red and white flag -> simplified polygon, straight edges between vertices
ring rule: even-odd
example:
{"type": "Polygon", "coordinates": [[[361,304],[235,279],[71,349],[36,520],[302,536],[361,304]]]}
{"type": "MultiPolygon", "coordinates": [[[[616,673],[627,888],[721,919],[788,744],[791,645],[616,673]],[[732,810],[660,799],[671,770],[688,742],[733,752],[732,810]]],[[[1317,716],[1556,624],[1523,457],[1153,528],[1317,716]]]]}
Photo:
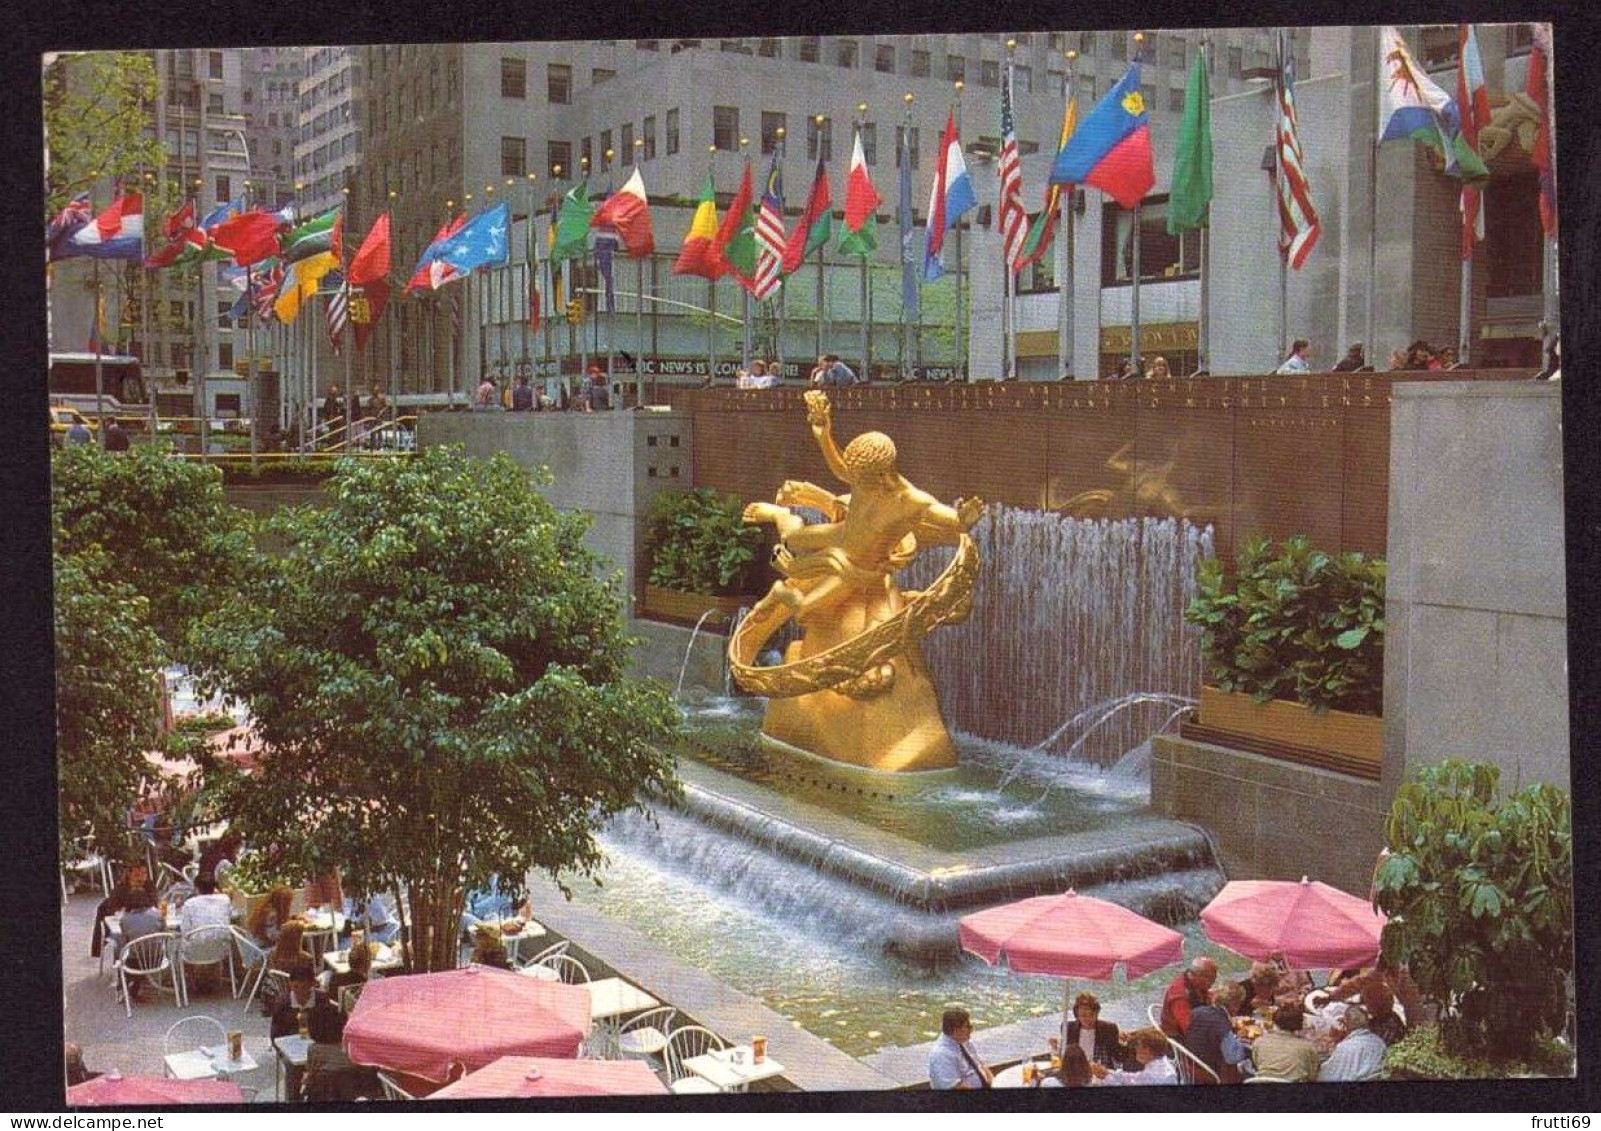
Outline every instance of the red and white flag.
{"type": "Polygon", "coordinates": [[[767,181],[754,229],[757,257],[751,289],[752,297],[759,301],[769,298],[779,287],[784,250],[787,240],[783,222],[783,191],[778,149],[775,149],[767,181]]]}
{"type": "Polygon", "coordinates": [[[605,200],[596,211],[591,222],[591,228],[610,227],[616,231],[627,253],[634,258],[644,258],[653,251],[654,243],[649,206],[640,171],[637,166],[624,186],[605,200]]]}
{"type": "Polygon", "coordinates": [[[1294,94],[1294,58],[1280,34],[1281,73],[1278,85],[1279,113],[1277,125],[1278,166],[1282,174],[1276,187],[1280,220],[1279,248],[1290,268],[1299,269],[1321,235],[1320,221],[1311,200],[1311,189],[1304,169],[1294,94]]]}
{"type": "Polygon", "coordinates": [[[1013,68],[1008,64],[1002,89],[1001,128],[1002,136],[998,164],[1000,182],[997,224],[1003,239],[1003,261],[1010,272],[1015,270],[1026,239],[1028,227],[1027,212],[1022,200],[1022,183],[1019,150],[1016,136],[1012,96],[1013,68]]]}
{"type": "MultiPolygon", "coordinates": [[[[1457,98],[1462,137],[1476,153],[1479,148],[1479,131],[1490,123],[1490,107],[1482,60],[1472,24],[1461,24],[1459,28],[1459,59],[1457,98]]],[[[1461,255],[1465,261],[1472,258],[1475,243],[1484,240],[1483,196],[1479,188],[1464,184],[1461,190],[1460,204],[1463,220],[1461,255]]]]}

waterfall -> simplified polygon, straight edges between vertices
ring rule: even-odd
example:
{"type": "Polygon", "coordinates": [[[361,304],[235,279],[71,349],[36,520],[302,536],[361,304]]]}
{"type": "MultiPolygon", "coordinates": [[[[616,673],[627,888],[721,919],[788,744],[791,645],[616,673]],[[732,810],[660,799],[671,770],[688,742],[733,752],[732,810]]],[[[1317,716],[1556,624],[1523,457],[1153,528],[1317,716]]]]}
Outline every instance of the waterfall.
{"type": "MultiPolygon", "coordinates": [[[[1111,765],[1171,719],[1173,697],[1194,698],[1198,693],[1202,668],[1198,631],[1185,624],[1182,613],[1194,594],[1198,564],[1213,552],[1213,528],[1170,518],[1090,520],[993,505],[971,532],[984,560],[967,622],[934,630],[924,641],[924,650],[951,728],[1026,749],[1045,743],[1044,750],[1111,765]],[[1098,725],[1087,738],[1063,723],[1081,714],[1098,725]],[[1124,708],[1108,714],[1093,707],[1120,703],[1124,708]]],[[[949,551],[931,551],[914,562],[898,579],[905,589],[927,586],[949,560],[949,551]]]]}

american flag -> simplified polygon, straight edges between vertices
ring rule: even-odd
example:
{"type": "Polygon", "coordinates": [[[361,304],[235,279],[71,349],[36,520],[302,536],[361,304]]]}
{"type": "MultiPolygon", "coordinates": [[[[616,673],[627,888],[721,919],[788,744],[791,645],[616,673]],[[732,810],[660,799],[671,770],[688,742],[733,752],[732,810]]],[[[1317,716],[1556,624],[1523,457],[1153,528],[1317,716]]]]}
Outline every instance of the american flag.
{"type": "Polygon", "coordinates": [[[327,308],[327,324],[329,336],[336,354],[342,350],[342,336],[349,319],[349,285],[347,281],[331,294],[327,308]]]}
{"type": "Polygon", "coordinates": [[[763,197],[756,221],[754,235],[757,248],[757,260],[750,290],[753,297],[759,301],[769,298],[779,287],[783,253],[787,239],[783,222],[783,196],[779,155],[779,150],[775,149],[763,197]]]}
{"type": "Polygon", "coordinates": [[[58,242],[65,239],[92,220],[92,212],[89,193],[84,192],[73,198],[49,224],[47,228],[47,246],[53,249],[58,242]]]}
{"type": "Polygon", "coordinates": [[[1278,165],[1282,173],[1277,185],[1280,222],[1279,248],[1290,268],[1299,269],[1321,235],[1320,223],[1311,198],[1311,190],[1304,170],[1294,95],[1294,58],[1282,33],[1279,38],[1282,80],[1278,83],[1279,111],[1277,133],[1278,165]]]}
{"type": "Polygon", "coordinates": [[[1012,98],[1013,70],[1009,63],[1002,89],[1001,118],[1002,140],[998,163],[1000,180],[998,226],[1003,238],[1003,260],[1009,269],[1014,270],[1024,245],[1028,227],[1027,211],[1022,202],[1022,184],[1019,151],[1016,137],[1012,98]]]}

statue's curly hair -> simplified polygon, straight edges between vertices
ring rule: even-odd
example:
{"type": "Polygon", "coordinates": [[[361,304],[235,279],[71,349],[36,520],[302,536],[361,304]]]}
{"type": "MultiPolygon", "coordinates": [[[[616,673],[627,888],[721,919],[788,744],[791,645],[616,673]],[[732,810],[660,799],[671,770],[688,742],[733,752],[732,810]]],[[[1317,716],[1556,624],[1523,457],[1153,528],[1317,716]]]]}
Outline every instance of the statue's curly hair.
{"type": "Polygon", "coordinates": [[[896,468],[897,450],[891,438],[881,432],[868,432],[857,436],[846,446],[841,457],[845,467],[852,475],[894,472],[896,468]]]}

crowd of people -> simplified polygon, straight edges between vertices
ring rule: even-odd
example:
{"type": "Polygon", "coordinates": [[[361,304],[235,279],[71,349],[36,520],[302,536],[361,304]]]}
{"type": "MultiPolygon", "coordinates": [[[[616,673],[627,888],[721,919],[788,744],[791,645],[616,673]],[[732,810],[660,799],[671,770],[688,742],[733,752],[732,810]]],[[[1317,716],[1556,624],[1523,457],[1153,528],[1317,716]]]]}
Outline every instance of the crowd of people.
{"type": "MultiPolygon", "coordinates": [[[[1354,1082],[1378,1077],[1388,1048],[1406,1035],[1407,1025],[1397,1004],[1397,987],[1416,993],[1404,971],[1386,966],[1337,972],[1326,989],[1314,990],[1308,973],[1285,970],[1281,963],[1255,962],[1245,979],[1221,981],[1215,960],[1199,956],[1166,987],[1160,1007],[1159,1025],[1124,1032],[1102,1016],[1100,999],[1088,991],[1078,994],[1057,1035],[1049,1038],[1051,1068],[1036,1081],[1042,1087],[1240,1083],[1253,1076],[1281,1082],[1354,1082]]],[[[964,1009],[950,1009],[942,1017],[942,1032],[929,1056],[929,1082],[935,1090],[994,1087],[997,1074],[987,1066],[972,1041],[972,1020],[964,1009]]]]}

